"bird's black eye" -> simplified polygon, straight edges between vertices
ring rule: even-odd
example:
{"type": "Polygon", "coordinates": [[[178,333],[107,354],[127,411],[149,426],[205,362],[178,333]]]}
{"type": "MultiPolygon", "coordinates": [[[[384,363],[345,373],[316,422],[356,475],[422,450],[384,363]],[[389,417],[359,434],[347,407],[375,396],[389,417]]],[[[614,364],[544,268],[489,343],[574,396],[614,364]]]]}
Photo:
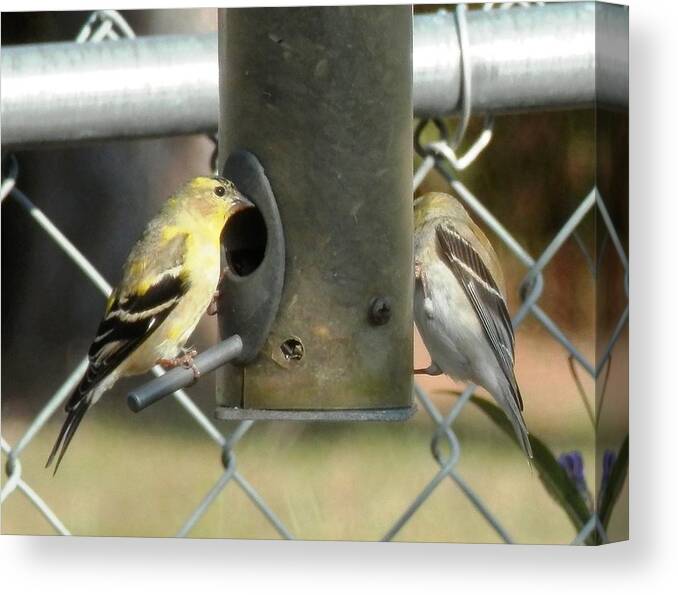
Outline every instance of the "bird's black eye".
{"type": "Polygon", "coordinates": [[[222,197],[225,195],[226,191],[224,187],[222,186],[216,186],[214,189],[215,196],[222,197]]]}

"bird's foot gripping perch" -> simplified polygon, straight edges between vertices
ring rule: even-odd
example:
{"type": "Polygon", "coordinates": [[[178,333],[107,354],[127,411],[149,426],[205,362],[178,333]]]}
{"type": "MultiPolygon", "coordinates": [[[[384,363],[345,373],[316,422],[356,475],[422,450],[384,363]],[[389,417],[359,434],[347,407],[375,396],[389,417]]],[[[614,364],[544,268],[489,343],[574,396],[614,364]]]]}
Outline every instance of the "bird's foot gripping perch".
{"type": "Polygon", "coordinates": [[[189,386],[195,382],[195,368],[199,369],[199,374],[204,375],[229,362],[238,358],[242,352],[243,347],[242,340],[239,335],[234,335],[203,351],[192,361],[193,365],[187,369],[182,365],[177,365],[163,375],[130,392],[127,399],[129,407],[133,412],[138,412],[164,397],[189,386]]]}
{"type": "Polygon", "coordinates": [[[433,362],[426,368],[422,368],[414,369],[413,374],[424,374],[432,376],[437,376],[442,374],[443,372],[438,365],[433,362]]]}
{"type": "Polygon", "coordinates": [[[172,358],[160,358],[157,363],[166,368],[174,368],[180,366],[193,371],[194,381],[197,381],[201,374],[193,359],[199,354],[195,348],[187,348],[183,350],[182,355],[172,358]]]}

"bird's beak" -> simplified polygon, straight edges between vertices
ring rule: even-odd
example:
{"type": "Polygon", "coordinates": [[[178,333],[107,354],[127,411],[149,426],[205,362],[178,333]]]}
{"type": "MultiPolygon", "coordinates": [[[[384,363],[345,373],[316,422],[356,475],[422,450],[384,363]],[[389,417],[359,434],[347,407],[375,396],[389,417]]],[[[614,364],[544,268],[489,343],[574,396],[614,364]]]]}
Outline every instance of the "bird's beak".
{"type": "Polygon", "coordinates": [[[233,200],[232,213],[236,213],[247,209],[256,207],[253,202],[252,202],[243,195],[240,192],[236,191],[236,196],[233,200]]]}

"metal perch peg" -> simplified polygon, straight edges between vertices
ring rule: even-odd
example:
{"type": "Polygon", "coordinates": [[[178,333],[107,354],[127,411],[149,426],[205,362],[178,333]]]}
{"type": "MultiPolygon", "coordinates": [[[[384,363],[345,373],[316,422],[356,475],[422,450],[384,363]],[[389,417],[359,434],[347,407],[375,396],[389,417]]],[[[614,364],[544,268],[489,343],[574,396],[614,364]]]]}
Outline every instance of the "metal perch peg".
{"type": "MultiPolygon", "coordinates": [[[[191,368],[177,367],[170,370],[165,374],[145,384],[129,393],[127,399],[128,406],[134,412],[138,412],[161,399],[179,390],[187,387],[195,382],[195,374],[191,368]]],[[[243,349],[243,344],[240,335],[234,335],[201,353],[194,358],[193,362],[200,375],[204,375],[229,362],[239,357],[243,349]]]]}

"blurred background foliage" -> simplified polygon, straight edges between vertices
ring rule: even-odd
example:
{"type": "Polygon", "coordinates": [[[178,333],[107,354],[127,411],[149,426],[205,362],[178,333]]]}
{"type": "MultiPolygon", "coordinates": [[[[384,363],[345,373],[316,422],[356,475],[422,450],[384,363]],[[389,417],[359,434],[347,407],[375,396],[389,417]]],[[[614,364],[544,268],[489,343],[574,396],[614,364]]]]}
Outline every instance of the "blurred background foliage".
{"type": "MultiPolygon", "coordinates": [[[[221,466],[218,449],[173,400],[168,399],[138,415],[130,414],[123,397],[136,380],[119,383],[83,425],[57,477],[44,470],[44,463],[62,420],[57,414],[22,455],[24,475],[75,534],[172,536],[219,475],[221,466]]],[[[428,450],[434,425],[422,410],[410,422],[398,424],[257,423],[236,449],[240,469],[296,536],[309,539],[379,539],[438,469],[428,450]]],[[[114,284],[128,250],[165,197],[185,179],[208,172],[213,144],[203,136],[99,144],[19,153],[19,186],[114,284]]],[[[10,199],[2,208],[2,434],[11,443],[16,441],[53,392],[86,352],[104,306],[104,299],[10,199]]],[[[584,109],[497,116],[492,143],[460,178],[531,254],[538,256],[594,184],[596,167],[594,110],[584,109]]],[[[463,447],[459,470],[518,543],[569,543],[576,534],[564,511],[551,499],[510,438],[473,406],[467,406],[454,426],[463,447]]],[[[556,453],[575,450],[583,452],[588,485],[596,485],[593,430],[568,367],[566,352],[530,317],[517,335],[517,374],[525,401],[527,426],[556,453]]],[[[570,239],[544,272],[546,289],[540,303],[590,360],[594,360],[596,311],[595,284],[580,248],[570,239]]],[[[475,542],[496,542],[498,537],[456,487],[447,480],[396,537],[400,540],[475,542]]],[[[278,535],[240,492],[230,485],[191,534],[195,536],[272,538],[278,535]]],[[[87,12],[2,13],[2,44],[72,40],[87,17],[87,12]]],[[[216,31],[216,10],[125,11],[124,15],[138,35],[216,31]]],[[[2,506],[3,533],[52,533],[51,529],[22,497],[10,497],[2,506]]],[[[490,232],[506,274],[511,313],[519,306],[518,287],[526,271],[490,232]]],[[[455,401],[443,392],[459,386],[440,376],[422,382],[445,412],[455,401]]],[[[626,487],[608,531],[613,540],[628,534],[626,487]]],[[[212,381],[207,378],[189,392],[210,417],[215,404],[212,381]]],[[[200,349],[217,340],[213,320],[202,321],[195,342],[200,349]]],[[[619,382],[615,402],[622,414],[616,425],[625,423],[629,390],[619,382]]],[[[594,251],[594,217],[590,214],[580,228],[583,243],[594,251]]],[[[445,180],[432,171],[418,191],[448,190],[445,180]]],[[[426,366],[428,356],[417,338],[414,364],[426,366]]],[[[615,349],[622,362],[629,346],[627,330],[615,349]]],[[[473,139],[483,120],[474,116],[467,138],[473,139]]],[[[587,398],[593,399],[594,383],[582,373],[587,398]]],[[[424,141],[435,138],[435,130],[429,126],[424,141]]],[[[441,8],[417,6],[417,12],[441,8]]],[[[627,248],[627,228],[620,230],[627,248]]]]}

